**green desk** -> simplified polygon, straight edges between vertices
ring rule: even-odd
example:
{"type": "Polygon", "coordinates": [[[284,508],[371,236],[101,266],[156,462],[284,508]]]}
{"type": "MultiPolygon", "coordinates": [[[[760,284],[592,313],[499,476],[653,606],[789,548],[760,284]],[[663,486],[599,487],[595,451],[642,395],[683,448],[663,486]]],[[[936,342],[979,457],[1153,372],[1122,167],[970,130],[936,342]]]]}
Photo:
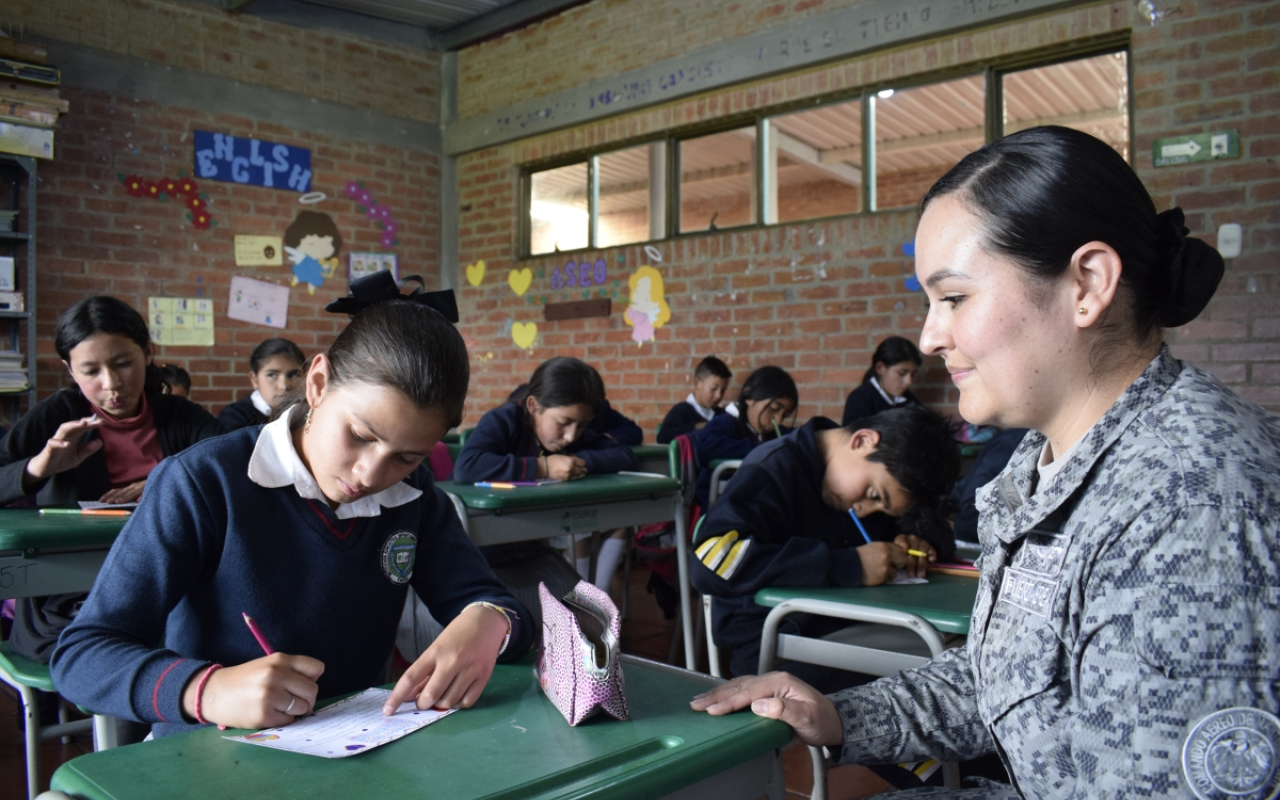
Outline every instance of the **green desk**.
{"type": "Polygon", "coordinates": [[[680,481],[671,478],[611,474],[590,476],[577,480],[534,487],[495,489],[454,482],[441,482],[436,485],[449,495],[468,535],[477,544],[483,546],[591,532],[674,520],[676,527],[682,622],[687,667],[694,668],[694,653],[687,557],[686,523],[680,481]]]}
{"type": "Polygon", "coordinates": [[[128,517],[79,516],[65,515],[41,516],[36,509],[0,509],[0,599],[18,598],[72,592],[88,592],[110,548],[128,517]]]}
{"type": "Polygon", "coordinates": [[[630,448],[640,461],[640,471],[671,476],[670,465],[670,451],[668,445],[642,445],[630,446],[630,448]]]}
{"type": "Polygon", "coordinates": [[[477,705],[363,755],[331,760],[225,741],[217,729],[207,728],[174,737],[81,756],[63,765],[53,777],[52,788],[85,800],[170,798],[197,795],[207,799],[256,797],[485,798],[489,800],[565,800],[572,798],[648,800],[655,798],[754,800],[764,795],[781,800],[784,793],[779,750],[789,742],[792,733],[784,724],[745,713],[716,717],[690,711],[687,700],[717,681],[683,670],[624,656],[630,722],[596,719],[571,729],[540,690],[528,661],[498,668],[477,705]]]}

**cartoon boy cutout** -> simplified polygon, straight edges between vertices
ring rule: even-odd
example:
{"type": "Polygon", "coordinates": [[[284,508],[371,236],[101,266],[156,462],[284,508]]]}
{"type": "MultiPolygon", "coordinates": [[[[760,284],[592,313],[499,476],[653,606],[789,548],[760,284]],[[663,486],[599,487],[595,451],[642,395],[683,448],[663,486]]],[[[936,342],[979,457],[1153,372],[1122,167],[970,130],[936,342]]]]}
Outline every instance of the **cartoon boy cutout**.
{"type": "Polygon", "coordinates": [[[339,263],[338,255],[342,245],[342,238],[334,222],[326,213],[304,210],[299,212],[293,223],[288,227],[284,235],[284,250],[292,265],[291,286],[302,282],[308,284],[308,293],[314,294],[316,288],[323,285],[324,279],[334,277],[339,263]]]}

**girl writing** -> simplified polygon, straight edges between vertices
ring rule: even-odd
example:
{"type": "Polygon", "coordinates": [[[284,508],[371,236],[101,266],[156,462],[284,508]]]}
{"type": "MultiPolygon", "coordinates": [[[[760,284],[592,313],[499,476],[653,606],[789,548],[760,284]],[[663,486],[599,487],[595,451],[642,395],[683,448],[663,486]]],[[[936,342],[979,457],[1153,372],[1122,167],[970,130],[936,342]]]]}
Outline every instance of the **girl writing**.
{"type": "Polygon", "coordinates": [[[898,406],[919,403],[910,390],[917,371],[923,363],[921,353],[911,341],[902,337],[892,336],[880,343],[873,355],[873,363],[864,376],[862,383],[848,395],[841,424],[847,426],[859,420],[898,406]]]}

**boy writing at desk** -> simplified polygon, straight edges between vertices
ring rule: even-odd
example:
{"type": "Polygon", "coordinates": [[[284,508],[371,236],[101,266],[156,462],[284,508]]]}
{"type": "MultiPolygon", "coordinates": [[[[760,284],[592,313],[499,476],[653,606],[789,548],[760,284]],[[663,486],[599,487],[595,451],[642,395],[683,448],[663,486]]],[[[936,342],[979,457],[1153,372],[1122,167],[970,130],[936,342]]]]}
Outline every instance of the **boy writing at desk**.
{"type": "MultiPolygon", "coordinates": [[[[690,576],[698,591],[714,596],[712,632],[718,646],[735,648],[730,665],[736,676],[756,673],[762,628],[769,609],[756,605],[752,597],[760,589],[772,586],[870,586],[884,583],[905,567],[911,575],[924,576],[929,561],[950,556],[955,546],[946,526],[936,524],[946,497],[959,472],[959,454],[946,419],[920,406],[888,411],[843,427],[818,416],[792,434],[757,447],[750,455],[696,531],[690,576]],[[900,518],[910,513],[914,533],[887,534],[893,541],[872,541],[856,518],[876,512],[900,518]]],[[[785,662],[784,668],[815,686],[839,688],[857,680],[852,674],[813,664],[785,662]]],[[[849,623],[819,617],[796,624],[793,618],[783,623],[784,632],[821,636],[849,623]]]]}

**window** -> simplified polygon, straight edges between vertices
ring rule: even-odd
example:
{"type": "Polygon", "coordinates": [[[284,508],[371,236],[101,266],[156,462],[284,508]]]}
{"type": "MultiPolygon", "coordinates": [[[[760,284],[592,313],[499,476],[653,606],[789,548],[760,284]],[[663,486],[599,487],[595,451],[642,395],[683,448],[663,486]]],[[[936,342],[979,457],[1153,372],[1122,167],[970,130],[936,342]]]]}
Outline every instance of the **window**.
{"type": "Polygon", "coordinates": [[[982,145],[985,139],[984,118],[984,81],[981,74],[969,77],[902,90],[884,89],[869,97],[868,106],[874,132],[874,147],[871,158],[875,176],[872,209],[880,209],[913,206],[941,176],[967,154],[982,145]]]}
{"type": "Polygon", "coordinates": [[[854,213],[862,211],[862,104],[859,100],[830,105],[765,120],[764,153],[765,175],[763,183],[765,195],[764,222],[768,224],[854,213]]]}
{"type": "Polygon", "coordinates": [[[1059,125],[1083,131],[1107,142],[1128,160],[1129,154],[1128,74],[1127,53],[1122,51],[1045,66],[1007,73],[1002,76],[1002,132],[1006,134],[1041,125],[1059,125]]]}
{"type": "Polygon", "coordinates": [[[755,169],[756,130],[754,126],[679,141],[680,178],[679,183],[680,220],[680,232],[701,231],[752,224],[756,221],[755,204],[755,169]]]}
{"type": "Polygon", "coordinates": [[[589,219],[588,166],[586,162],[532,173],[529,209],[530,239],[530,252],[534,255],[589,247],[589,219]]]}
{"type": "Polygon", "coordinates": [[[597,156],[595,173],[598,177],[598,209],[595,247],[607,247],[664,238],[665,232],[665,202],[666,142],[657,142],[597,156]]]}

